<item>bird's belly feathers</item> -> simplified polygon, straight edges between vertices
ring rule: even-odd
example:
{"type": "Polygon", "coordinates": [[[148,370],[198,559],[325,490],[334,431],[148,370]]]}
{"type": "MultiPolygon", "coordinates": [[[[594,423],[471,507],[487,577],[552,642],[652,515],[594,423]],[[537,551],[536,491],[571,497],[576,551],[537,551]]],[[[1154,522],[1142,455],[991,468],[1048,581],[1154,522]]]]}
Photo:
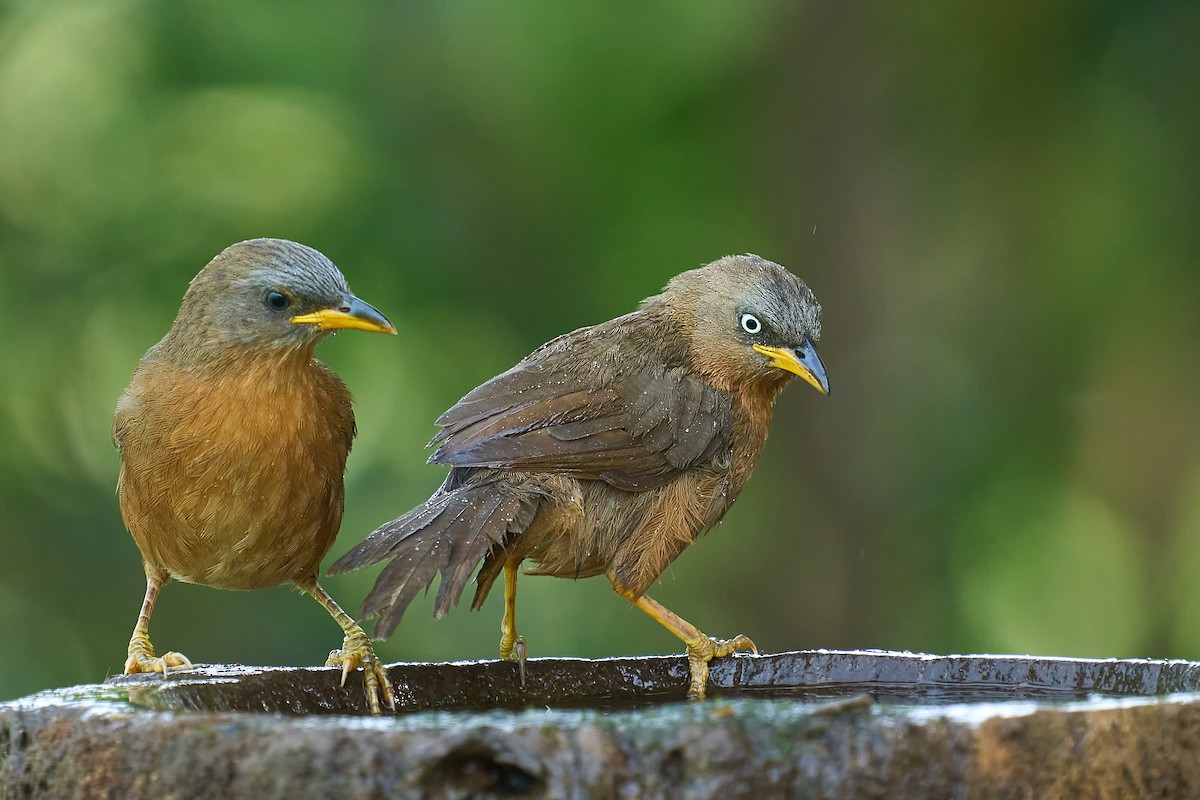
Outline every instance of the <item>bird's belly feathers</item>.
{"type": "Polygon", "coordinates": [[[126,523],[145,559],[177,580],[228,589],[253,589],[314,576],[336,535],[343,510],[342,476],[350,439],[329,426],[328,420],[311,414],[303,398],[258,398],[252,402],[238,402],[237,392],[226,392],[219,398],[199,392],[175,402],[168,422],[155,426],[152,412],[139,437],[130,437],[123,448],[119,494],[126,523]]]}
{"type": "Polygon", "coordinates": [[[531,573],[576,578],[611,572],[616,581],[640,594],[696,537],[717,523],[731,502],[726,472],[696,469],[657,489],[643,492],[627,492],[598,481],[578,481],[582,512],[566,518],[544,507],[519,544],[523,553],[539,565],[531,573]]]}
{"type": "Polygon", "coordinates": [[[130,520],[129,528],[145,558],[178,580],[226,589],[255,589],[315,575],[320,561],[331,545],[340,520],[341,494],[332,486],[319,487],[308,497],[289,492],[277,475],[273,482],[257,479],[238,481],[239,475],[227,473],[223,478],[174,474],[171,478],[181,489],[172,502],[146,502],[138,524],[130,520]]]}

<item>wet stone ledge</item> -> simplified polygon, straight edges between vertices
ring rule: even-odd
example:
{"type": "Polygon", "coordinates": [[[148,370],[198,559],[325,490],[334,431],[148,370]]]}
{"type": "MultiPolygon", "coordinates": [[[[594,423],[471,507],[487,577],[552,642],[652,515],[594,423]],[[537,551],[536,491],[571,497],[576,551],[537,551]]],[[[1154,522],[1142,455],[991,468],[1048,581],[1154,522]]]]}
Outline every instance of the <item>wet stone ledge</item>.
{"type": "Polygon", "coordinates": [[[349,797],[941,797],[1200,797],[1200,664],[1184,661],[1055,659],[1002,656],[936,656],[869,651],[809,651],[722,659],[713,664],[708,702],[685,702],[686,664],[682,657],[530,660],[524,688],[510,663],[396,664],[388,668],[401,700],[398,714],[375,720],[365,716],[360,677],[353,675],[342,689],[335,669],[208,667],[170,676],[119,676],[104,683],[47,692],[0,705],[0,797],[349,797]]]}

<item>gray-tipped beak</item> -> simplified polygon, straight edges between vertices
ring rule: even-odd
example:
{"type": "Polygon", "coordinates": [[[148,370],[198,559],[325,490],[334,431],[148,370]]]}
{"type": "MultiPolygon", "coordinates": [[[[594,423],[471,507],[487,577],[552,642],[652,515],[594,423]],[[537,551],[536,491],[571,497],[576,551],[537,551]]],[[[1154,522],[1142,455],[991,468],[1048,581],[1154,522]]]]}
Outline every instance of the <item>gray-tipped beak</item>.
{"type": "Polygon", "coordinates": [[[396,335],[396,330],[383,314],[366,302],[349,293],[343,293],[339,305],[333,308],[319,310],[311,313],[292,317],[289,321],[294,324],[312,324],[320,330],[352,329],[396,335]]]}
{"type": "Polygon", "coordinates": [[[803,370],[798,374],[823,394],[829,395],[829,386],[825,368],[813,343],[806,338],[803,344],[794,351],[796,359],[803,370]]]}

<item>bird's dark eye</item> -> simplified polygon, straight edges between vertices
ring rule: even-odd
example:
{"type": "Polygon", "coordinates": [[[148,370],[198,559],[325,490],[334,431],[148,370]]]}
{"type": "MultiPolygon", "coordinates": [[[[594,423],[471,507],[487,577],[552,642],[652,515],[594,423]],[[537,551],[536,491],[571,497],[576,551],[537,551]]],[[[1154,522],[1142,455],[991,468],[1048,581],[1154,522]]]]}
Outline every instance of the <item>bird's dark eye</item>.
{"type": "Polygon", "coordinates": [[[758,334],[762,329],[762,325],[758,318],[752,314],[748,313],[743,313],[740,318],[740,324],[743,330],[750,334],[758,334]]]}
{"type": "Polygon", "coordinates": [[[278,291],[272,290],[266,293],[264,297],[264,302],[267,307],[275,311],[282,311],[288,308],[291,304],[290,298],[286,295],[278,291]]]}

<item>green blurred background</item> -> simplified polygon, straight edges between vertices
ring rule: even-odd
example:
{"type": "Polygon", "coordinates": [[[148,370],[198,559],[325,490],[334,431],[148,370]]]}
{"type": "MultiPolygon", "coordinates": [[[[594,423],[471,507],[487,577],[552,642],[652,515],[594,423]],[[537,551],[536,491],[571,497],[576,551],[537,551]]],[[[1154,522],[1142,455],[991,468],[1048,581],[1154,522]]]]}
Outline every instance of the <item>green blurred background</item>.
{"type": "MultiPolygon", "coordinates": [[[[669,2],[625,5],[533,2],[40,2],[0,3],[0,262],[7,333],[0,342],[0,699],[119,672],[144,585],[137,552],[121,522],[114,493],[118,461],[109,439],[111,411],[139,356],[167,330],[189,278],[227,243],[254,236],[289,237],[319,248],[340,265],[358,294],[389,314],[401,336],[342,335],[319,351],[355,391],[361,435],[349,462],[346,522],[329,562],[375,527],[423,500],[444,475],[422,452],[440,411],[553,335],[626,312],[675,273],[732,252],[753,251],[790,266],[825,305],[823,353],[834,391],[828,399],[798,384],[783,395],[760,470],[721,527],[682,555],[651,593],[714,636],[747,632],[765,649],[854,647],[1079,655],[1200,657],[1200,121],[1200,5],[1192,2],[916,3],[669,2]]],[[[169,584],[152,621],[153,641],[203,662],[319,664],[341,636],[317,604],[285,588],[242,594],[169,584]]],[[[521,582],[521,628],[535,656],[678,652],[678,642],[598,580],[530,579],[521,582]]],[[[380,653],[389,661],[494,657],[501,599],[493,595],[484,611],[431,620],[429,598],[419,601],[380,653]]],[[[355,574],[325,584],[349,608],[366,594],[374,574],[355,574]]]]}

